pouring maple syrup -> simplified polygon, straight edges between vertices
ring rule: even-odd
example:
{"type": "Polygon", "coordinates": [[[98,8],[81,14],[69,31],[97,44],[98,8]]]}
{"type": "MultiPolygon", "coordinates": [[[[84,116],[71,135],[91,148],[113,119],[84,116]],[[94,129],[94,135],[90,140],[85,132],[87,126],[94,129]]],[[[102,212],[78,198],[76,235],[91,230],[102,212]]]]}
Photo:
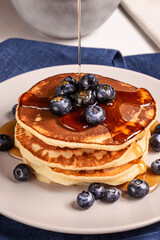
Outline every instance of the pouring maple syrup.
{"type": "Polygon", "coordinates": [[[81,0],[78,0],[78,65],[79,79],[80,81],[81,75],[81,0]]]}

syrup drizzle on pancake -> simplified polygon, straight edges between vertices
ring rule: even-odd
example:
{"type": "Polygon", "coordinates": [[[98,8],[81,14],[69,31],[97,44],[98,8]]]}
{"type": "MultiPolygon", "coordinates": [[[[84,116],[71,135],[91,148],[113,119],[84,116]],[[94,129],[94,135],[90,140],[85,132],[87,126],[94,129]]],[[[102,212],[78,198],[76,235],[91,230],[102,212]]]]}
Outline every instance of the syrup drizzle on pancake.
{"type": "MultiPolygon", "coordinates": [[[[127,141],[138,133],[145,129],[144,128],[140,123],[132,121],[132,114],[134,117],[134,111],[136,111],[140,108],[145,106],[146,107],[151,105],[152,99],[148,97],[149,98],[142,98],[143,91],[147,92],[142,88],[141,88],[134,92],[116,91],[116,96],[115,101],[101,104],[98,104],[105,110],[106,116],[105,120],[101,124],[107,127],[112,135],[112,137],[116,142],[121,143],[127,141]],[[130,111],[128,112],[128,116],[126,116],[126,112],[128,108],[129,107],[130,107],[130,111]],[[121,132],[123,131],[120,130],[125,129],[126,131],[121,132]],[[125,114],[123,114],[123,111],[125,111],[125,114]],[[125,115],[125,119],[124,117],[123,115],[125,115]]],[[[84,117],[84,115],[86,108],[79,108],[63,116],[59,119],[60,124],[72,130],[77,131],[82,131],[87,128],[90,127],[87,123],[84,117]]]]}
{"type": "MultiPolygon", "coordinates": [[[[109,124],[99,124],[98,126],[92,127],[85,124],[83,120],[85,120],[83,116],[81,116],[81,120],[83,123],[83,130],[77,131],[78,126],[77,123],[74,129],[70,122],[61,123],[62,118],[56,116],[48,109],[50,100],[56,93],[56,89],[62,80],[68,76],[71,76],[78,80],[78,73],[66,73],[62,74],[59,74],[40,81],[27,91],[19,100],[19,105],[17,111],[17,119],[19,123],[22,123],[23,127],[27,126],[35,131],[43,137],[45,137],[48,144],[48,138],[54,142],[59,139],[60,145],[68,147],[72,141],[77,146],[82,145],[87,148],[89,143],[97,145],[93,147],[99,148],[99,146],[106,150],[118,150],[126,146],[134,141],[133,139],[139,139],[143,137],[145,131],[151,124],[156,117],[156,103],[149,92],[145,89],[142,88],[138,89],[131,85],[110,78],[95,74],[98,78],[100,84],[109,84],[114,88],[118,97],[118,93],[122,93],[122,98],[126,92],[127,97],[124,97],[129,101],[133,101],[132,96],[137,95],[139,100],[138,104],[133,104],[122,102],[119,107],[119,116],[123,119],[109,119],[111,112],[114,108],[117,98],[111,103],[111,106],[104,104],[106,106],[107,116],[109,120],[109,124]],[[138,131],[133,127],[139,125],[138,131]],[[34,101],[29,100],[31,96],[34,101]],[[44,99],[46,103],[42,105],[44,99]],[[41,118],[45,121],[37,120],[41,118]],[[46,124],[47,121],[50,124],[46,124]],[[111,132],[113,128],[114,132],[111,132]],[[130,131],[131,128],[133,132],[130,131]],[[139,95],[136,93],[139,92],[139,95]]],[[[78,110],[77,108],[73,108],[69,115],[78,110]]],[[[82,77],[85,73],[81,73],[82,77]]]]}
{"type": "Polygon", "coordinates": [[[39,97],[34,94],[29,92],[25,92],[24,95],[23,93],[20,99],[20,105],[24,107],[28,107],[33,108],[41,109],[45,110],[43,109],[49,110],[49,106],[50,100],[54,97],[39,97]]]}
{"type": "MultiPolygon", "coordinates": [[[[118,143],[122,143],[128,140],[136,135],[140,132],[144,130],[144,127],[137,121],[132,120],[136,112],[141,108],[145,107],[145,108],[149,107],[152,103],[152,99],[145,89],[139,88],[138,90],[133,92],[121,91],[116,90],[116,97],[114,101],[106,103],[98,104],[105,110],[106,116],[105,120],[101,124],[107,127],[111,134],[114,141],[118,143]]],[[[64,127],[77,132],[83,131],[90,127],[86,121],[84,115],[86,108],[74,108],[71,112],[59,118],[59,123],[64,127]]],[[[49,104],[52,97],[40,97],[31,93],[32,92],[26,92],[21,96],[20,101],[20,105],[24,107],[43,109],[49,110],[49,104]]]]}

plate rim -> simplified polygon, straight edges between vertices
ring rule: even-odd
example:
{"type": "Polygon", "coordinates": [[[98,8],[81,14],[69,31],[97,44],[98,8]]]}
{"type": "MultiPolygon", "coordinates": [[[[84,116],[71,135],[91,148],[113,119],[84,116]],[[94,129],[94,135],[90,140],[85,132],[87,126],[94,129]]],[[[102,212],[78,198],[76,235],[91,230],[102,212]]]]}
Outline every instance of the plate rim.
{"type": "MultiPolygon", "coordinates": [[[[56,68],[66,68],[70,67],[77,68],[77,73],[78,71],[78,69],[77,64],[64,64],[66,65],[61,65],[45,67],[36,69],[22,73],[19,74],[2,81],[1,83],[0,81],[0,84],[3,84],[12,80],[18,77],[23,76],[27,74],[31,74],[39,71],[48,70],[56,68]]],[[[158,82],[160,81],[160,79],[158,79],[155,77],[148,75],[144,73],[143,73],[130,69],[123,68],[119,67],[103,65],[95,64],[81,64],[82,69],[84,67],[90,66],[89,67],[93,66],[92,67],[96,66],[95,67],[103,68],[105,67],[109,69],[112,69],[124,72],[126,71],[127,72],[131,72],[134,74],[140,75],[139,74],[144,76],[144,77],[153,79],[158,82]]]]}
{"type": "Polygon", "coordinates": [[[24,221],[26,220],[26,218],[18,217],[11,215],[6,211],[2,212],[1,213],[1,214],[13,220],[23,224],[29,226],[37,228],[44,230],[61,233],[72,234],[84,235],[84,234],[88,235],[105,234],[117,233],[129,231],[138,229],[151,225],[160,221],[160,217],[157,217],[152,220],[153,221],[148,220],[144,221],[140,224],[134,224],[134,228],[132,223],[126,226],[120,226],[112,229],[112,228],[103,228],[105,227],[98,229],[94,228],[94,230],[82,229],[80,229],[84,232],[80,232],[79,229],[79,228],[71,228],[67,227],[62,229],[61,227],[54,227],[54,229],[49,225],[43,223],[41,226],[36,222],[29,219],[28,218],[28,222],[24,221]],[[107,231],[105,230],[107,229],[107,231]],[[114,229],[114,231],[112,230],[114,229]]]}

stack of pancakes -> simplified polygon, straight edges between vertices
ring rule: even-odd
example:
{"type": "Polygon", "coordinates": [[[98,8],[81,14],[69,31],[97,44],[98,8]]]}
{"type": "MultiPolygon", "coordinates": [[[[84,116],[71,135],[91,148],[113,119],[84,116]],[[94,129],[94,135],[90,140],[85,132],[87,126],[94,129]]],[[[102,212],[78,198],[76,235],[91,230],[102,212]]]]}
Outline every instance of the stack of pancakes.
{"type": "MultiPolygon", "coordinates": [[[[96,75],[99,79],[99,84],[109,84],[117,91],[122,91],[130,93],[138,91],[138,105],[126,103],[121,104],[120,109],[121,116],[124,122],[123,126],[116,124],[114,119],[110,119],[110,123],[114,122],[111,128],[107,126],[100,124],[98,126],[90,127],[82,131],[74,131],[61,125],[59,121],[59,117],[55,116],[48,108],[39,107],[32,105],[28,106],[21,104],[21,97],[16,114],[17,123],[15,131],[15,144],[19,149],[23,159],[32,169],[38,179],[45,182],[53,182],[65,185],[71,185],[76,184],[78,185],[89,184],[93,182],[99,182],[112,185],[118,185],[130,181],[138,175],[146,171],[146,164],[150,131],[149,129],[156,119],[157,110],[155,101],[149,92],[145,89],[140,89],[125,83],[102,76],[96,75]],[[131,125],[136,127],[134,134],[129,131],[131,125]],[[116,133],[119,137],[120,141],[115,140],[116,133]],[[140,125],[140,129],[137,128],[140,125]],[[122,134],[123,138],[121,139],[122,134]]],[[[54,97],[56,88],[61,81],[69,75],[77,79],[79,74],[72,73],[57,75],[46,79],[39,82],[26,92],[42,99],[48,97],[54,97]]],[[[130,102],[134,102],[133,98],[130,102]]]]}

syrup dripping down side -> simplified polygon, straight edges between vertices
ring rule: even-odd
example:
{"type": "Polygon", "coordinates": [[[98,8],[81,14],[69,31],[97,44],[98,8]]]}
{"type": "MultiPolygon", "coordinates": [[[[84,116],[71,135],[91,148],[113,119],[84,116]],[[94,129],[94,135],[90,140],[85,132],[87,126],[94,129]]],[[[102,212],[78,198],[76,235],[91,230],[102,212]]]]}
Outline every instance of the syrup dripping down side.
{"type": "MultiPolygon", "coordinates": [[[[146,181],[148,183],[149,187],[149,191],[150,193],[154,191],[159,187],[160,183],[160,175],[157,175],[153,173],[150,167],[147,167],[147,171],[145,173],[137,175],[136,178],[136,179],[140,179],[146,181]]],[[[124,192],[127,193],[127,187],[129,183],[130,182],[128,182],[123,184],[119,186],[118,185],[119,189],[120,189],[124,192]]]]}
{"type": "MultiPolygon", "coordinates": [[[[16,120],[12,120],[3,125],[0,129],[0,134],[4,134],[9,135],[14,141],[14,133],[16,124],[16,120]]],[[[9,155],[11,155],[13,157],[20,159],[22,159],[21,153],[20,153],[19,149],[15,146],[13,147],[8,151],[9,155]]]]}
{"type": "MultiPolygon", "coordinates": [[[[149,192],[152,192],[158,188],[160,184],[160,175],[157,175],[153,173],[150,167],[147,167],[146,172],[135,177],[144,180],[149,184],[149,192]]],[[[9,135],[13,140],[14,138],[14,131],[16,123],[16,120],[12,120],[4,124],[0,129],[0,134],[5,134],[9,135]]],[[[20,153],[19,149],[14,146],[13,148],[8,151],[9,155],[10,155],[13,157],[20,159],[22,159],[22,157],[20,153]]],[[[117,187],[120,189],[124,192],[127,192],[127,189],[128,183],[125,183],[117,187]]],[[[139,165],[140,172],[145,170],[143,169],[146,168],[146,164],[142,161],[141,162],[140,160],[139,165]]],[[[135,149],[136,152],[141,150],[135,149]]],[[[158,124],[159,124],[158,120],[157,123],[158,124]]],[[[152,130],[152,127],[151,128],[152,130]]]]}

